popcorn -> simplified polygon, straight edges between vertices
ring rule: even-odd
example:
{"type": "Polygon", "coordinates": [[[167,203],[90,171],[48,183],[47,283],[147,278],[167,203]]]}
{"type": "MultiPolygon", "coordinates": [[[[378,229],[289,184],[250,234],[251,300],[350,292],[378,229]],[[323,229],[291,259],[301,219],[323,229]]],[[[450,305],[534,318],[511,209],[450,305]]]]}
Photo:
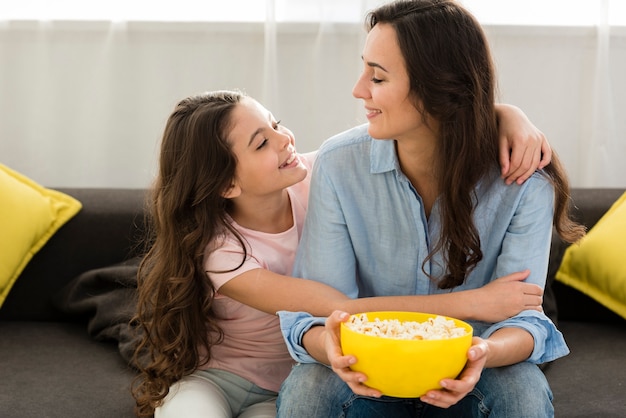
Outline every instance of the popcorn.
{"type": "Polygon", "coordinates": [[[453,338],[463,336],[467,333],[464,328],[456,326],[453,320],[438,315],[430,318],[424,322],[389,320],[381,320],[377,318],[373,321],[368,320],[367,314],[360,314],[358,315],[353,315],[345,325],[351,330],[371,336],[386,338],[406,340],[436,340],[453,338]]]}

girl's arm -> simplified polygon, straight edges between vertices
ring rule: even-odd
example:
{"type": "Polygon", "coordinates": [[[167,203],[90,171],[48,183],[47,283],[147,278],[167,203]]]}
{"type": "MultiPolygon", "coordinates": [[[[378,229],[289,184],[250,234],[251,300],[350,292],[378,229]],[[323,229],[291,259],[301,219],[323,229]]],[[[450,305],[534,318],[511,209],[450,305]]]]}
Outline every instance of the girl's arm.
{"type": "Polygon", "coordinates": [[[520,184],[530,177],[535,170],[544,168],[550,163],[552,150],[544,134],[534,126],[521,109],[511,105],[503,104],[497,104],[496,110],[499,126],[499,138],[500,160],[502,176],[508,184],[515,182],[520,184]]]}
{"type": "Polygon", "coordinates": [[[220,293],[256,309],[272,314],[282,310],[289,311],[304,311],[316,316],[329,316],[335,309],[353,313],[369,311],[390,310],[417,311],[451,316],[466,320],[479,320],[489,322],[497,322],[515,315],[524,310],[541,310],[543,290],[539,285],[522,282],[528,275],[528,271],[508,275],[492,282],[482,288],[445,294],[425,295],[387,296],[351,299],[332,287],[316,281],[283,276],[264,269],[258,268],[243,273],[230,280],[219,289],[220,293]]]}

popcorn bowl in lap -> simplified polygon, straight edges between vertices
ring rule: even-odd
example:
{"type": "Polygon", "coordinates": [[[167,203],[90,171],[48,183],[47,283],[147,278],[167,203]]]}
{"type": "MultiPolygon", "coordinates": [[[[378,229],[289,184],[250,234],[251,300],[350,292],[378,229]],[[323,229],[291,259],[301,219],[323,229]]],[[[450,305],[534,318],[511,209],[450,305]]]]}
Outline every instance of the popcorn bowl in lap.
{"type": "Polygon", "coordinates": [[[466,322],[453,318],[424,313],[387,311],[389,312],[369,312],[352,315],[347,322],[342,323],[340,329],[342,351],[346,355],[354,355],[358,361],[350,368],[365,374],[368,379],[365,384],[380,391],[387,396],[406,398],[422,397],[428,390],[441,388],[440,381],[445,378],[456,378],[467,362],[467,353],[471,345],[473,330],[466,322]]]}

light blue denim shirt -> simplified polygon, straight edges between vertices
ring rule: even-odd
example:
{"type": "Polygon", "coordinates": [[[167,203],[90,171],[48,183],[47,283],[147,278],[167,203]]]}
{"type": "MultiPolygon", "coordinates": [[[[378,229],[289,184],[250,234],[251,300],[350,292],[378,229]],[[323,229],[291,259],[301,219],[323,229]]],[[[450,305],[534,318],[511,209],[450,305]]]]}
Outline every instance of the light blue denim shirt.
{"type": "MultiPolygon", "coordinates": [[[[528,281],[544,287],[547,270],[552,228],[554,192],[550,182],[539,171],[521,185],[506,185],[495,169],[492,178],[483,180],[476,188],[477,205],[475,209],[474,220],[480,236],[483,259],[468,276],[464,284],[453,289],[441,290],[422,270],[423,263],[439,234],[440,224],[436,202],[427,220],[421,199],[406,176],[401,172],[393,140],[374,140],[367,133],[367,126],[363,125],[342,133],[326,141],[319,150],[312,176],[307,217],[294,268],[294,276],[312,279],[331,285],[352,298],[374,296],[432,294],[479,288],[499,277],[530,268],[528,281]]],[[[493,324],[473,321],[474,335],[485,338],[501,327],[521,327],[533,335],[535,345],[529,361],[539,363],[550,361],[568,354],[569,350],[562,335],[544,314],[529,310],[507,320],[493,324]]],[[[281,311],[279,315],[283,334],[291,355],[298,362],[314,362],[301,345],[302,336],[311,326],[324,323],[325,318],[316,318],[306,313],[281,311]]],[[[425,270],[435,277],[441,277],[441,256],[436,256],[425,264],[425,270]]]]}

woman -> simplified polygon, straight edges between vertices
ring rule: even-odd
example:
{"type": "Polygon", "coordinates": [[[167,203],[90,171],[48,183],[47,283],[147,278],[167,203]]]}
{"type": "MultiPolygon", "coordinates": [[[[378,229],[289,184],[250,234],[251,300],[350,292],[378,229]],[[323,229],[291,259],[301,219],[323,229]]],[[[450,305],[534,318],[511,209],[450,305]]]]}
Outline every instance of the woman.
{"type": "MultiPolygon", "coordinates": [[[[447,295],[478,289],[511,272],[529,269],[527,281],[544,287],[553,219],[557,231],[566,241],[576,241],[585,231],[568,218],[568,183],[557,158],[542,172],[537,172],[522,185],[507,186],[498,175],[497,127],[495,105],[495,76],[485,36],[476,20],[455,1],[435,0],[394,1],[371,12],[367,19],[368,34],[362,57],[364,69],[352,93],[364,102],[369,125],[338,134],[320,147],[311,183],[310,204],[293,275],[328,283],[352,298],[400,294],[447,295]]],[[[280,389],[278,417],[464,416],[502,416],[547,417],[553,415],[550,387],[536,364],[550,361],[569,353],[561,334],[543,312],[523,311],[503,321],[486,321],[453,313],[459,306],[441,305],[438,312],[473,322],[476,338],[468,353],[469,363],[459,378],[442,380],[443,390],[432,390],[420,399],[385,398],[376,388],[367,387],[367,376],[348,370],[357,359],[338,348],[337,324],[348,315],[336,312],[323,328],[324,318],[315,318],[305,313],[280,312],[281,325],[292,356],[299,362],[280,389]],[[332,370],[314,361],[332,364],[332,370]]],[[[468,298],[464,303],[488,307],[488,302],[468,298]]]]}

